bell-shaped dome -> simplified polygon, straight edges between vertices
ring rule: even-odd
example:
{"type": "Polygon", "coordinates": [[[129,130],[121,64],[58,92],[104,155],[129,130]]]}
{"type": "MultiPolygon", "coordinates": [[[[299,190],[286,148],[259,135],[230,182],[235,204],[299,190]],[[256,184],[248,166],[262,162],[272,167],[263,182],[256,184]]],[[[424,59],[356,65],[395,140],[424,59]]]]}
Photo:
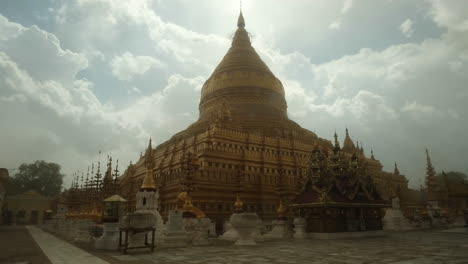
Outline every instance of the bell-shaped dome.
{"type": "Polygon", "coordinates": [[[281,83],[262,60],[251,44],[249,35],[245,28],[245,22],[241,12],[237,23],[238,27],[234,35],[231,46],[227,53],[202,88],[200,104],[200,120],[206,120],[221,107],[228,107],[233,117],[240,122],[243,127],[249,127],[259,125],[259,121],[264,122],[270,120],[274,120],[278,121],[287,119],[286,104],[284,89],[281,83]]]}

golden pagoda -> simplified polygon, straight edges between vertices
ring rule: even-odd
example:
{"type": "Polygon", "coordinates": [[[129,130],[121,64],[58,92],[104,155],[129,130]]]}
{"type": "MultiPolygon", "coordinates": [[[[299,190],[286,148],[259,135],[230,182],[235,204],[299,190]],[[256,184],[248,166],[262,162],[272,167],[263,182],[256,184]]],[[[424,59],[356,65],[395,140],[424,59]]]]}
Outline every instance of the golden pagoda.
{"type": "MultiPolygon", "coordinates": [[[[247,212],[255,212],[264,220],[277,218],[277,205],[294,199],[296,186],[306,170],[310,153],[315,142],[323,149],[333,150],[334,146],[329,140],[318,138],[316,134],[303,128],[288,118],[284,87],[281,82],[261,59],[251,44],[249,35],[245,28],[245,21],[241,11],[231,46],[222,60],[202,87],[199,108],[199,119],[188,127],[154,149],[153,154],[155,183],[159,186],[161,210],[162,215],[166,216],[168,211],[177,207],[177,197],[184,189],[184,180],[187,174],[184,164],[187,153],[194,153],[198,166],[191,181],[193,187],[190,196],[193,206],[201,209],[207,216],[216,221],[218,229],[222,229],[223,222],[234,212],[234,204],[240,205],[237,186],[242,185],[242,205],[247,212]],[[280,201],[275,191],[278,182],[283,183],[284,201],[280,201]],[[243,174],[239,183],[238,173],[243,174]]],[[[346,137],[343,150],[349,156],[356,152],[368,161],[369,173],[380,181],[382,187],[387,186],[389,181],[397,185],[406,186],[406,179],[402,175],[399,179],[391,173],[384,173],[379,160],[365,158],[363,149],[356,149],[346,129],[346,137]]],[[[147,172],[145,158],[141,157],[137,163],[129,167],[121,179],[122,193],[127,195],[126,199],[132,201],[147,172]]]]}

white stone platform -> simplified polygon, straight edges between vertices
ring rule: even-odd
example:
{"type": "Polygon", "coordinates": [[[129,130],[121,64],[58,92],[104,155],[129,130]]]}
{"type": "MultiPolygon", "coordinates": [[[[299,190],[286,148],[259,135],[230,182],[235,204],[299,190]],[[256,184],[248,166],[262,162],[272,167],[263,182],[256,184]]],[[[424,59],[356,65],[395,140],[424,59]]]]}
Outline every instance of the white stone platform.
{"type": "Polygon", "coordinates": [[[334,239],[353,238],[374,237],[379,237],[386,236],[388,233],[385,231],[380,230],[376,231],[370,231],[352,232],[348,232],[326,233],[306,233],[306,237],[308,238],[323,239],[334,239]]]}

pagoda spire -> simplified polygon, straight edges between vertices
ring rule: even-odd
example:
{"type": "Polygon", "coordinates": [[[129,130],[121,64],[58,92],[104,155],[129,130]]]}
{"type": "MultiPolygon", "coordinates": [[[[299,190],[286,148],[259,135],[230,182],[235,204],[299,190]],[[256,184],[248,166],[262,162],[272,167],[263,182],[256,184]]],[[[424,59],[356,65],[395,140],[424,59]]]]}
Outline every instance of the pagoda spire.
{"type": "Polygon", "coordinates": [[[374,160],[375,160],[375,156],[374,155],[372,147],[371,150],[371,159],[374,160]]]}
{"type": "Polygon", "coordinates": [[[118,181],[117,180],[119,176],[119,174],[118,165],[119,161],[117,158],[116,165],[116,166],[114,170],[114,181],[118,181]]]}
{"type": "Polygon", "coordinates": [[[237,26],[240,27],[244,28],[245,26],[245,22],[242,12],[242,2],[240,8],[240,13],[238,19],[237,26]]]}
{"type": "Polygon", "coordinates": [[[156,185],[153,176],[153,169],[154,165],[153,156],[152,141],[150,137],[148,147],[145,153],[145,157],[146,173],[141,186],[140,189],[143,190],[152,191],[156,191],[156,185]]]}
{"type": "Polygon", "coordinates": [[[107,182],[111,182],[112,180],[112,158],[110,155],[108,158],[107,169],[104,177],[104,181],[107,182]]]}
{"type": "Polygon", "coordinates": [[[434,195],[436,184],[436,178],[435,180],[436,173],[431,161],[428,150],[426,147],[426,158],[427,162],[426,173],[426,186],[428,194],[428,198],[431,199],[435,199],[434,195]]]}
{"type": "Polygon", "coordinates": [[[334,149],[335,151],[339,151],[340,149],[340,143],[339,145],[338,137],[336,132],[335,130],[334,137],[334,149]]]}
{"type": "Polygon", "coordinates": [[[394,164],[394,174],[396,175],[400,175],[400,171],[399,170],[396,161],[394,164]]]}
{"type": "Polygon", "coordinates": [[[345,137],[343,145],[343,150],[348,152],[351,153],[355,150],[355,146],[350,136],[349,137],[349,132],[347,128],[345,130],[345,137]]]}

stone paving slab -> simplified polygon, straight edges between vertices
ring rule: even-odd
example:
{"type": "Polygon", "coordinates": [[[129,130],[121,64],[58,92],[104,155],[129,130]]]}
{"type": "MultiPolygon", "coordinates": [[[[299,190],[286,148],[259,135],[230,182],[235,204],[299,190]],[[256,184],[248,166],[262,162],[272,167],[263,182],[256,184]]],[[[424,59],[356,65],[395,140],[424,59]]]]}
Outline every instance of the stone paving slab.
{"type": "Polygon", "coordinates": [[[19,263],[17,264],[25,263],[29,264],[31,263],[50,264],[50,262],[46,256],[25,227],[20,225],[16,226],[0,226],[0,263],[19,263]]]}
{"type": "Polygon", "coordinates": [[[97,254],[93,251],[94,256],[87,252],[36,228],[30,228],[30,232],[53,263],[83,263],[87,264],[100,263],[133,263],[137,264],[146,263],[167,264],[171,263],[202,264],[248,264],[252,263],[261,264],[335,263],[348,264],[360,264],[381,263],[404,264],[435,263],[468,264],[468,235],[461,232],[443,232],[439,230],[435,230],[400,232],[391,233],[385,237],[320,240],[316,239],[272,241],[261,242],[252,247],[242,247],[234,246],[230,243],[220,242],[212,246],[202,247],[173,248],[157,249],[152,253],[145,251],[131,251],[126,256],[114,251],[101,251],[97,254]]]}
{"type": "Polygon", "coordinates": [[[34,226],[28,226],[27,228],[30,233],[34,239],[48,258],[52,264],[84,263],[85,264],[107,264],[109,263],[81,249],[46,232],[34,226]]]}
{"type": "Polygon", "coordinates": [[[371,263],[413,264],[426,263],[468,263],[468,236],[457,232],[424,231],[392,232],[387,237],[339,239],[323,241],[318,239],[274,241],[263,242],[251,247],[239,247],[225,244],[219,245],[215,244],[210,247],[197,247],[162,249],[158,249],[153,253],[132,255],[146,263],[157,263],[161,264],[178,263],[196,264],[200,263],[213,264],[237,264],[248,264],[252,263],[265,264],[321,263],[340,263],[344,264],[371,263]]]}

